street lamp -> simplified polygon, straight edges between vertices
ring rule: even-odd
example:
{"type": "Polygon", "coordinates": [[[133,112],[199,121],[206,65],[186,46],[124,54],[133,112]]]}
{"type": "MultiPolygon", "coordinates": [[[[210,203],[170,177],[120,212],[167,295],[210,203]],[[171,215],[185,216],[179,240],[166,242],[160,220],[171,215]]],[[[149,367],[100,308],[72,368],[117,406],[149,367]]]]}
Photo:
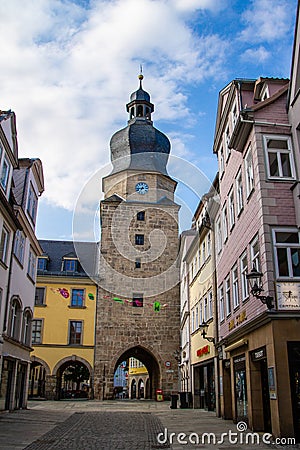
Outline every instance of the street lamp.
{"type": "Polygon", "coordinates": [[[201,334],[203,338],[204,339],[214,344],[215,344],[215,338],[213,337],[207,336],[208,326],[209,326],[207,322],[206,324],[205,322],[199,327],[202,329],[202,333],[201,334]]]}
{"type": "Polygon", "coordinates": [[[272,309],[274,306],[273,301],[273,297],[269,296],[260,295],[263,291],[262,284],[261,280],[263,275],[262,273],[257,271],[257,270],[254,265],[250,273],[246,274],[246,278],[248,281],[250,287],[250,291],[252,295],[258,299],[264,304],[266,304],[268,309],[272,309]]]}

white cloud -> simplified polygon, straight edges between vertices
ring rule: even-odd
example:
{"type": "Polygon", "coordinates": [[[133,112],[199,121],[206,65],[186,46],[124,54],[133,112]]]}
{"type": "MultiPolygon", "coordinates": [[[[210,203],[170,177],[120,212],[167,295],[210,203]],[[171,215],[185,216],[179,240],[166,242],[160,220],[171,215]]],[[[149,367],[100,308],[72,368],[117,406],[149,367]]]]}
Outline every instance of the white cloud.
{"type": "Polygon", "coordinates": [[[264,46],[260,46],[257,48],[253,48],[245,50],[245,52],[241,55],[242,60],[249,62],[254,62],[255,64],[260,63],[262,63],[266,61],[270,58],[271,54],[266,50],[264,46]]]}
{"type": "Polygon", "coordinates": [[[153,118],[174,121],[191,116],[189,108],[187,95],[182,93],[181,86],[185,83],[195,83],[224,73],[223,66],[227,42],[214,35],[199,38],[189,26],[180,10],[184,9],[191,13],[200,8],[216,10],[220,2],[207,0],[182,2],[139,0],[93,1],[88,10],[71,1],[59,0],[27,0],[25,8],[22,0],[12,0],[0,4],[0,36],[2,44],[0,63],[1,109],[12,108],[16,113],[20,156],[40,157],[44,166],[46,189],[44,196],[52,204],[72,209],[81,188],[94,171],[109,161],[109,141],[112,134],[119,128],[126,125],[127,117],[125,106],[129,99],[129,94],[138,87],[137,74],[140,62],[144,64],[144,88],[153,94],[152,100],[159,107],[153,118]]]}
{"type": "Polygon", "coordinates": [[[170,0],[171,3],[174,2],[176,8],[181,11],[186,11],[188,12],[198,10],[209,10],[214,12],[226,8],[226,3],[228,3],[224,0],[170,0]]]}
{"type": "Polygon", "coordinates": [[[289,32],[292,20],[291,7],[288,0],[252,0],[251,5],[242,15],[241,21],[246,25],[240,36],[241,40],[255,43],[264,41],[269,42],[277,41],[285,37],[286,33],[289,32]]]}

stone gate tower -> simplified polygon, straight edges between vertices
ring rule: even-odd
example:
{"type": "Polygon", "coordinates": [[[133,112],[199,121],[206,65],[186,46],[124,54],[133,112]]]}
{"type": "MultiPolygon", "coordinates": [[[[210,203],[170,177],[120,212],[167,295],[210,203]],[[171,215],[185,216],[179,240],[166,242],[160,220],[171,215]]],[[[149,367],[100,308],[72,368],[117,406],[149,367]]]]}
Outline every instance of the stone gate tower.
{"type": "Polygon", "coordinates": [[[155,107],[150,101],[150,96],[142,87],[143,76],[139,75],[140,85],[138,90],[131,95],[127,108],[129,118],[127,127],[115,133],[111,139],[110,145],[113,170],[103,181],[104,200],[100,203],[101,229],[100,272],[97,313],[94,381],[95,398],[108,400],[113,394],[113,377],[116,369],[121,362],[131,357],[139,359],[149,371],[149,384],[146,388],[146,397],[154,398],[156,388],[162,388],[166,397],[178,389],[178,364],[176,358],[180,346],[179,295],[179,277],[177,260],[179,243],[178,234],[178,216],[179,206],[173,201],[176,182],[168,175],[166,167],[170,151],[170,143],[167,137],[153,126],[151,116],[155,107]]]}

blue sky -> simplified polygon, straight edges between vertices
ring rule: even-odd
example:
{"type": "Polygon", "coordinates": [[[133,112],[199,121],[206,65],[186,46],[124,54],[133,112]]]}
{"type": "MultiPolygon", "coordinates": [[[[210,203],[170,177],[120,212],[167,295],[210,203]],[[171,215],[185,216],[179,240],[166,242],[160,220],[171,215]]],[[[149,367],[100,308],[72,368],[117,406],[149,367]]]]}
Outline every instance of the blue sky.
{"type": "MultiPolygon", "coordinates": [[[[43,163],[46,189],[40,201],[37,229],[38,238],[51,239],[72,239],[72,216],[79,196],[91,177],[99,177],[109,165],[109,141],[112,134],[127,124],[126,106],[130,93],[137,89],[139,65],[143,65],[144,87],[151,95],[151,100],[155,104],[154,125],[169,136],[172,143],[172,154],[183,159],[202,172],[208,183],[213,179],[217,168],[217,162],[212,150],[218,93],[232,78],[289,77],[297,0],[123,0],[73,0],[25,0],[11,0],[0,4],[1,68],[1,110],[12,109],[17,114],[19,157],[39,157],[43,163]]],[[[197,203],[203,184],[199,183],[197,195],[182,194],[190,204],[191,212],[197,203]]],[[[190,215],[186,213],[184,227],[189,226],[190,215]]],[[[101,197],[101,179],[97,195],[101,197]]],[[[181,178],[180,169],[174,176],[181,178]]],[[[75,237],[84,239],[84,234],[75,237]]]]}

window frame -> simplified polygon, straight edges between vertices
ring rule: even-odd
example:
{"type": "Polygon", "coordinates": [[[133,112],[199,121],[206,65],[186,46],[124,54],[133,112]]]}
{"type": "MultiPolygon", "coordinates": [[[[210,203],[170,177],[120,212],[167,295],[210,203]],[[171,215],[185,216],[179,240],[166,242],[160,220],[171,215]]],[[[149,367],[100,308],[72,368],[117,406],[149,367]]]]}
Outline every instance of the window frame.
{"type": "Polygon", "coordinates": [[[25,253],[26,237],[22,230],[17,230],[15,236],[14,254],[17,259],[22,266],[23,266],[24,263],[25,253]]]}
{"type": "Polygon", "coordinates": [[[229,219],[229,227],[230,231],[232,230],[235,224],[235,208],[234,195],[234,191],[232,186],[231,188],[228,195],[228,201],[229,219]]]}
{"type": "Polygon", "coordinates": [[[83,288],[71,288],[70,303],[70,305],[68,305],[72,308],[84,308],[85,306],[85,289],[83,288]],[[78,304],[78,301],[74,302],[76,301],[73,302],[74,299],[78,300],[78,298],[81,298],[81,304],[78,304]],[[81,291],[82,292],[82,296],[80,295],[75,295],[75,292],[81,291]],[[73,296],[74,293],[74,298],[73,296]]]}
{"type": "Polygon", "coordinates": [[[34,225],[36,221],[37,212],[38,198],[32,183],[30,181],[28,192],[27,207],[26,209],[33,223],[34,225]]]}
{"type": "Polygon", "coordinates": [[[136,217],[137,221],[145,221],[145,211],[144,210],[137,212],[137,213],[136,217]]]}
{"type": "Polygon", "coordinates": [[[46,294],[46,287],[38,286],[36,286],[35,289],[35,297],[34,306],[45,306],[46,302],[45,304],[46,294]],[[42,289],[43,291],[43,296],[42,303],[38,303],[37,304],[36,299],[40,297],[37,294],[37,290],[41,291],[42,289]]]}
{"type": "Polygon", "coordinates": [[[77,320],[71,319],[69,320],[68,337],[68,345],[73,346],[78,346],[82,345],[83,339],[83,320],[77,320]],[[77,338],[78,331],[76,331],[76,327],[74,327],[74,332],[72,335],[72,324],[79,324],[81,325],[80,334],[80,342],[77,342],[78,339],[77,338]],[[76,342],[71,342],[72,338],[71,340],[72,337],[76,339],[72,339],[76,342]]]}
{"type": "Polygon", "coordinates": [[[28,258],[27,274],[34,282],[36,278],[36,263],[37,257],[35,253],[33,251],[31,247],[30,246],[28,258]]]}
{"type": "Polygon", "coordinates": [[[223,246],[222,232],[221,217],[219,216],[216,221],[216,236],[217,252],[218,254],[221,253],[223,246]]]}
{"type": "Polygon", "coordinates": [[[218,291],[218,296],[219,312],[220,322],[222,322],[225,320],[224,295],[224,288],[223,283],[219,286],[218,291]]]}
{"type": "Polygon", "coordinates": [[[38,318],[34,318],[32,319],[31,328],[31,341],[32,345],[38,345],[42,344],[43,340],[42,331],[43,333],[43,319],[38,318]],[[35,329],[38,322],[40,324],[40,328],[39,330],[35,329]],[[39,333],[39,340],[34,339],[35,336],[36,338],[36,333],[39,333]]]}
{"type": "Polygon", "coordinates": [[[293,267],[292,260],[291,249],[300,249],[300,232],[297,228],[277,227],[272,230],[274,256],[275,270],[276,278],[280,280],[290,280],[288,279],[296,280],[300,279],[300,276],[293,276],[293,267]],[[286,276],[279,274],[279,265],[277,253],[277,248],[283,248],[287,250],[286,255],[287,255],[287,259],[288,275],[286,276]],[[276,243],[276,232],[291,233],[298,235],[298,243],[276,243]]]}
{"type": "Polygon", "coordinates": [[[241,281],[241,287],[242,299],[241,297],[242,302],[245,302],[249,297],[249,292],[248,281],[246,277],[246,276],[248,272],[248,260],[247,251],[244,251],[239,260],[240,265],[241,281]],[[246,266],[243,265],[243,262],[246,258],[246,266]]]}
{"type": "Polygon", "coordinates": [[[145,239],[144,234],[135,234],[135,245],[142,246],[145,244],[145,239]]]}
{"type": "Polygon", "coordinates": [[[239,293],[239,283],[238,270],[238,266],[239,265],[235,264],[232,269],[231,274],[232,272],[232,290],[233,308],[234,310],[238,308],[240,304],[239,293]]]}
{"type": "Polygon", "coordinates": [[[244,206],[244,195],[242,171],[241,168],[240,168],[236,176],[235,181],[236,192],[237,206],[237,217],[239,217],[239,216],[243,210],[244,206]]]}
{"type": "Polygon", "coordinates": [[[267,179],[276,181],[277,180],[293,180],[296,178],[296,174],[294,158],[293,149],[292,144],[291,137],[286,135],[274,135],[263,135],[263,143],[265,158],[267,175],[267,179]],[[289,161],[291,173],[291,176],[283,176],[282,162],[280,157],[281,153],[289,156],[289,161]],[[276,157],[277,161],[279,175],[271,175],[270,166],[269,153],[276,153],[276,157]],[[287,141],[287,150],[284,149],[268,148],[268,140],[287,141]]]}
{"type": "Polygon", "coordinates": [[[225,279],[225,299],[226,313],[226,317],[228,317],[230,316],[232,311],[231,298],[231,286],[230,279],[230,275],[229,273],[225,279]]]}
{"type": "Polygon", "coordinates": [[[222,209],[222,221],[223,239],[223,244],[225,244],[228,238],[228,218],[227,207],[227,203],[225,203],[222,209]]]}
{"type": "Polygon", "coordinates": [[[252,270],[254,266],[255,268],[259,273],[261,271],[260,266],[260,254],[259,237],[257,234],[252,240],[250,243],[250,250],[251,266],[251,270],[252,270]],[[258,248],[256,254],[254,248],[257,244],[258,248]]]}
{"type": "Polygon", "coordinates": [[[254,170],[253,161],[252,148],[251,144],[249,144],[244,160],[245,173],[246,183],[246,198],[248,199],[253,191],[254,191],[254,170]]]}
{"type": "Polygon", "coordinates": [[[10,237],[10,233],[11,235],[9,228],[5,225],[7,224],[3,223],[1,234],[0,247],[0,259],[3,264],[7,265],[8,253],[10,237]]]}

